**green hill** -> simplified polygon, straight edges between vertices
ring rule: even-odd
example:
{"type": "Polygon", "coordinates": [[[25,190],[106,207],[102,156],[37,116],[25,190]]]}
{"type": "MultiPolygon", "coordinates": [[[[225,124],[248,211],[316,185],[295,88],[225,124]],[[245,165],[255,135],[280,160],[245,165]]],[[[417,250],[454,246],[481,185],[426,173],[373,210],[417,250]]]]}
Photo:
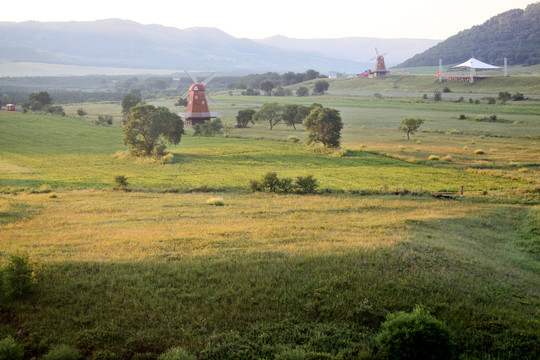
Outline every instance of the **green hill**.
{"type": "Polygon", "coordinates": [[[493,17],[481,25],[462,31],[422,53],[416,55],[396,67],[436,66],[441,58],[445,64],[460,63],[473,56],[485,62],[501,66],[506,56],[509,65],[534,65],[540,63],[540,2],[528,6],[525,10],[515,9],[508,11],[493,17]]]}

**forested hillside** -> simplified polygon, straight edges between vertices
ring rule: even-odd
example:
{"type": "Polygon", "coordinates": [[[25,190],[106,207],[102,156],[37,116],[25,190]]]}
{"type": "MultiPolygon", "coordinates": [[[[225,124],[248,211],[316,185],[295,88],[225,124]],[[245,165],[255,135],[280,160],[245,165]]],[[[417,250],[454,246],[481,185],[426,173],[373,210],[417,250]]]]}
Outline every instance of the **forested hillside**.
{"type": "Polygon", "coordinates": [[[444,64],[453,64],[465,61],[472,56],[486,62],[497,65],[503,65],[506,56],[509,65],[534,65],[540,63],[540,1],[528,6],[525,10],[519,9],[510,10],[491,18],[483,24],[460,32],[435,46],[397,66],[402,67],[433,66],[438,64],[440,58],[444,64]]]}

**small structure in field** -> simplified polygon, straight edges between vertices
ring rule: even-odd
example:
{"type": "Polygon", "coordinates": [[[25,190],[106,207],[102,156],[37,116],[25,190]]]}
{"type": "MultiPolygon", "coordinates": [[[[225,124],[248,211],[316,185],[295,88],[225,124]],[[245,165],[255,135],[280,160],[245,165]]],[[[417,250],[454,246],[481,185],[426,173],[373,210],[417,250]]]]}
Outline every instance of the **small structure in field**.
{"type": "Polygon", "coordinates": [[[375,48],[375,49],[377,56],[369,60],[376,60],[376,64],[374,69],[372,73],[374,77],[383,77],[388,76],[390,75],[390,71],[386,68],[384,59],[384,55],[386,55],[386,53],[381,55],[380,53],[379,55],[377,48],[375,48]]]}
{"type": "Polygon", "coordinates": [[[15,110],[15,105],[13,104],[6,104],[6,110],[9,111],[15,111],[16,109],[15,110]]]}
{"type": "Polygon", "coordinates": [[[212,73],[206,78],[203,81],[199,82],[196,77],[187,71],[185,72],[193,82],[189,89],[183,94],[182,99],[185,99],[189,97],[187,108],[185,113],[179,113],[178,115],[186,120],[186,126],[192,126],[198,124],[204,124],[204,121],[219,117],[219,113],[209,111],[208,103],[212,101],[206,93],[206,86],[214,77],[216,73],[212,73]]]}

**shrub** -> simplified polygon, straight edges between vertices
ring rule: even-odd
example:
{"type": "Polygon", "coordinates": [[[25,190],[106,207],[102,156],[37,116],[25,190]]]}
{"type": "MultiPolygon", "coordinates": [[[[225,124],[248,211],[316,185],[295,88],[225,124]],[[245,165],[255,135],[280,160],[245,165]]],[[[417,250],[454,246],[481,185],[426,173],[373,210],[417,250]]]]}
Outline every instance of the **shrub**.
{"type": "Polygon", "coordinates": [[[518,92],[518,93],[515,94],[511,97],[513,101],[521,101],[525,100],[525,98],[523,94],[518,92]]]}
{"type": "Polygon", "coordinates": [[[250,187],[253,193],[254,192],[259,192],[264,191],[264,189],[261,182],[257,180],[251,179],[250,182],[250,187]]]}
{"type": "Polygon", "coordinates": [[[428,159],[429,160],[433,161],[437,161],[440,160],[440,157],[436,155],[430,155],[428,159]]]}
{"type": "Polygon", "coordinates": [[[294,349],[290,350],[285,350],[278,354],[276,354],[275,359],[278,360],[304,360],[308,357],[305,351],[299,348],[294,349]]]}
{"type": "Polygon", "coordinates": [[[452,159],[451,155],[447,155],[443,157],[442,160],[443,161],[447,162],[451,162],[453,161],[453,157],[452,159]]]}
{"type": "Polygon", "coordinates": [[[77,110],[77,114],[82,117],[88,114],[86,112],[83,108],[78,108],[77,110]]]}
{"type": "Polygon", "coordinates": [[[127,188],[128,184],[127,177],[126,177],[123,175],[116,175],[114,179],[116,185],[114,188],[114,190],[124,190],[127,188]]]}
{"type": "Polygon", "coordinates": [[[173,347],[168,350],[164,353],[158,357],[158,360],[196,360],[196,357],[190,354],[190,353],[183,349],[179,347],[173,347]]]}
{"type": "Polygon", "coordinates": [[[443,93],[450,93],[451,91],[451,89],[447,87],[444,87],[443,89],[443,93]]]}
{"type": "Polygon", "coordinates": [[[8,256],[8,264],[3,268],[2,275],[2,285],[5,295],[8,297],[20,299],[30,295],[34,292],[37,282],[33,267],[30,263],[28,254],[18,252],[8,256]]]}
{"type": "Polygon", "coordinates": [[[113,352],[106,350],[97,350],[99,351],[95,351],[92,356],[92,360],[119,360],[119,357],[113,352]]]}
{"type": "Polygon", "coordinates": [[[17,343],[11,336],[9,336],[0,341],[0,360],[22,360],[24,355],[23,347],[17,343]]]}
{"type": "Polygon", "coordinates": [[[496,104],[496,99],[493,97],[488,97],[488,104],[496,104]]]}
{"type": "Polygon", "coordinates": [[[114,124],[113,123],[113,117],[110,115],[100,115],[99,114],[98,119],[95,123],[98,125],[105,125],[105,126],[114,124]]]}
{"type": "Polygon", "coordinates": [[[438,320],[422,308],[417,306],[411,313],[399,312],[388,315],[385,322],[382,325],[382,329],[377,336],[376,340],[379,346],[379,353],[383,359],[394,359],[398,360],[403,359],[435,359],[439,360],[444,359],[450,359],[452,356],[452,347],[451,334],[447,326],[442,322],[438,320]]]}
{"type": "Polygon", "coordinates": [[[43,360],[78,360],[82,358],[80,351],[76,348],[66,345],[57,345],[53,346],[49,352],[43,356],[43,360]]]}
{"type": "Polygon", "coordinates": [[[298,176],[295,180],[295,186],[296,192],[301,194],[314,193],[318,187],[319,186],[316,179],[315,179],[313,175],[308,175],[304,177],[300,176],[298,176]]]}
{"type": "Polygon", "coordinates": [[[460,114],[458,118],[458,119],[463,120],[467,119],[467,116],[463,114],[460,114]]]}
{"type": "Polygon", "coordinates": [[[213,198],[209,198],[206,202],[206,204],[211,205],[220,206],[224,206],[225,204],[224,200],[223,198],[215,197],[211,197],[213,198]]]}
{"type": "Polygon", "coordinates": [[[277,174],[276,172],[267,172],[263,177],[262,184],[263,188],[267,188],[270,192],[276,192],[278,189],[280,184],[280,180],[278,179],[277,174]]]}
{"type": "Polygon", "coordinates": [[[296,136],[294,135],[290,135],[289,137],[288,135],[287,141],[290,142],[297,143],[301,140],[296,136]]]}
{"type": "Polygon", "coordinates": [[[436,89],[435,91],[434,89],[434,101],[440,101],[442,98],[440,90],[436,89]]]}
{"type": "Polygon", "coordinates": [[[480,155],[485,154],[485,151],[481,149],[477,149],[473,152],[477,155],[480,155]]]}

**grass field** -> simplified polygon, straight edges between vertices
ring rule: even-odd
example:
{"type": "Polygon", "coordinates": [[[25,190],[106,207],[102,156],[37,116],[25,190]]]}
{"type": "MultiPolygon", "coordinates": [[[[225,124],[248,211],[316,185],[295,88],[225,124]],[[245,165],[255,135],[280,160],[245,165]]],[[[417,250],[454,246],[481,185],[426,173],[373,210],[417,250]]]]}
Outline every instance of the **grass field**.
{"type": "MultiPolygon", "coordinates": [[[[478,104],[425,100],[415,95],[384,96],[360,95],[361,87],[346,89],[332,83],[330,95],[304,98],[216,96],[212,110],[221,112],[224,122],[233,125],[236,112],[272,101],[309,104],[317,102],[340,109],[344,124],[342,149],[330,151],[285,141],[292,134],[304,140],[306,131],[280,125],[271,131],[260,124],[246,129],[227,128],[227,137],[202,138],[185,135],[165,162],[125,158],[121,127],[101,127],[91,123],[98,114],[119,115],[119,104],[74,104],[64,107],[72,118],[0,112],[0,264],[7,263],[7,255],[24,250],[35,264],[38,283],[37,294],[19,301],[0,296],[0,339],[10,335],[25,346],[26,357],[41,357],[54,344],[70,344],[92,359],[153,359],[172,346],[181,346],[201,359],[271,359],[288,349],[304,349],[311,359],[378,359],[375,337],[387,314],[421,305],[451,328],[458,359],[536,359],[540,354],[540,235],[539,165],[540,107],[536,100],[489,105],[483,100],[478,104]],[[248,183],[271,170],[281,177],[315,175],[322,192],[310,195],[251,193],[248,183]],[[409,140],[397,130],[402,117],[425,117],[425,125],[409,140]],[[127,176],[131,192],[113,191],[115,175],[127,176]],[[457,195],[462,185],[466,195],[452,200],[435,199],[430,193],[447,192],[457,195]],[[498,122],[474,121],[480,115],[497,115],[498,122]],[[222,198],[223,207],[206,204],[210,197],[222,198]],[[89,113],[83,119],[75,116],[79,106],[89,113]],[[431,154],[447,160],[427,160],[431,154]]],[[[152,100],[153,104],[172,107],[176,99],[152,100]]],[[[483,99],[484,91],[470,95],[483,99]]]]}

